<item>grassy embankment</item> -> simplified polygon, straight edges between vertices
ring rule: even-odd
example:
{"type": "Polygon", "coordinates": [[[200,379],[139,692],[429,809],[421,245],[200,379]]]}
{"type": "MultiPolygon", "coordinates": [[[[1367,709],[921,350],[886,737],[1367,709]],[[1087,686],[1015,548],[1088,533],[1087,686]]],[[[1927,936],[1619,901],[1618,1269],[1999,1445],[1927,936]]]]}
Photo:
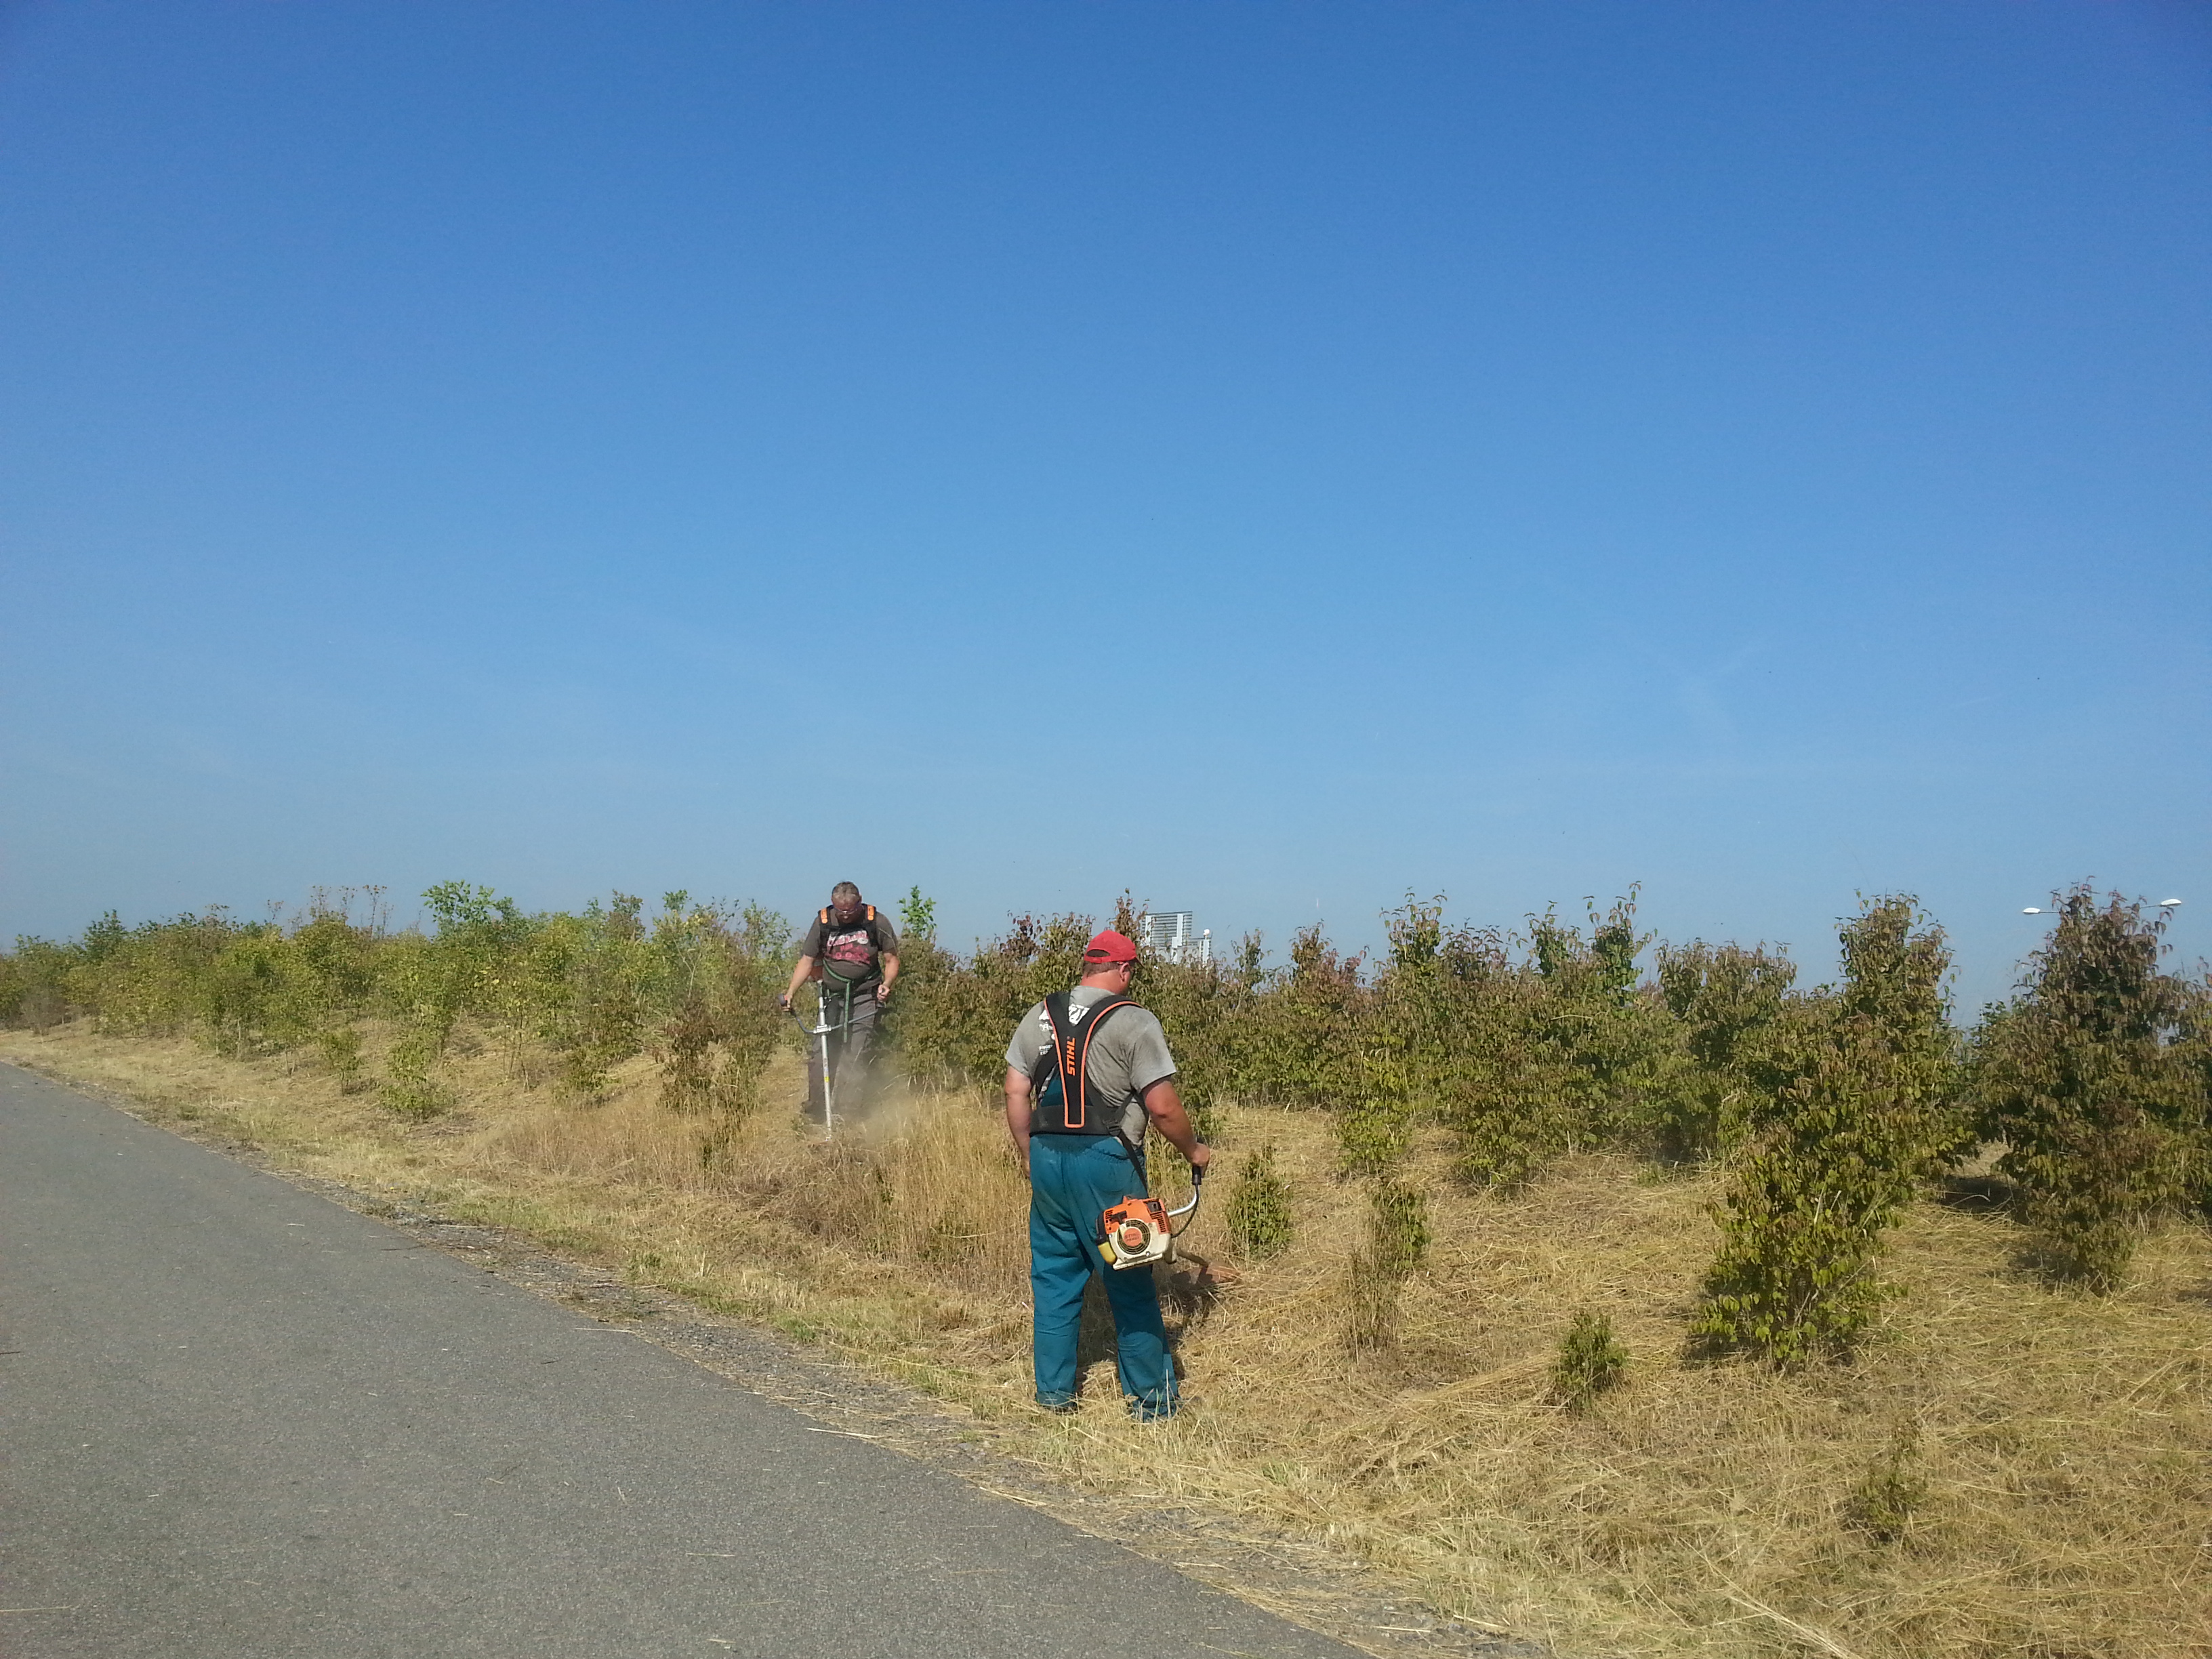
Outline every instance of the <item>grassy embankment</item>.
{"type": "MultiPolygon", "coordinates": [[[[1452,1175],[1453,1143],[1434,1126],[1417,1128],[1400,1172],[1427,1194],[1428,1252],[1406,1284],[1395,1343],[1355,1354],[1344,1340],[1363,1212],[1326,1115],[1215,1104],[1227,1175],[1268,1144],[1290,1189],[1297,1245],[1283,1257],[1240,1261],[1217,1298],[1182,1272],[1172,1300],[1196,1409],[1164,1430],[1127,1424],[1101,1375],[1079,1419],[1046,1423],[1028,1413],[1023,1192],[990,1108],[970,1092],[922,1093],[832,1150],[809,1145],[795,1124],[796,1064],[776,1058],[742,1121],[670,1110],[659,1071],[641,1056],[617,1064],[596,1101],[561,1085],[550,1052],[492,1036],[462,1020],[441,1065],[450,1109],[410,1121],[300,1050],[227,1059],[182,1036],[103,1036],[88,1020],[0,1034],[0,1056],[104,1086],[252,1144],[280,1165],[495,1224],[895,1370],[1003,1426],[1003,1444],[1100,1491],[1147,1492],[1337,1542],[1448,1608],[1551,1641],[1565,1654],[1849,1655],[1866,1659],[2115,1659],[2212,1653],[2212,1250],[2201,1230],[2175,1224],[2150,1237],[2112,1295],[2050,1288],[2019,1261],[2021,1231],[2004,1217],[1943,1202],[1915,1203],[1889,1237],[1885,1273],[1899,1285],[1848,1361],[1790,1369],[1690,1358],[1683,1334],[1717,1246],[1717,1173],[1666,1177],[1627,1155],[1570,1152],[1516,1196],[1473,1190],[1452,1175]],[[1552,1376],[1563,1332],[1579,1310],[1607,1313],[1630,1357],[1625,1382],[1580,1412],[1562,1404],[1552,1376]]],[[[1227,1267],[1223,1181],[1191,1237],[1196,1251],[1227,1267]]],[[[363,1072],[385,1069],[390,1027],[363,1025],[363,1072]]]]}

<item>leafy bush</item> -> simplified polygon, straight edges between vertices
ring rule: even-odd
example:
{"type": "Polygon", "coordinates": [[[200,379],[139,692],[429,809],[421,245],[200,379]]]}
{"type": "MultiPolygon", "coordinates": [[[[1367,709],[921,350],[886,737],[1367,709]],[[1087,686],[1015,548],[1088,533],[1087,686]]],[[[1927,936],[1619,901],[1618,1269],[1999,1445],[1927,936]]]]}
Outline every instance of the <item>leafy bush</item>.
{"type": "Polygon", "coordinates": [[[1318,925],[1297,932],[1291,941],[1288,969],[1255,1001],[1244,1028],[1249,1035],[1240,1048],[1237,1092],[1261,1103],[1290,1106],[1333,1108],[1356,1096],[1364,1083],[1365,1064],[1361,1053],[1361,1024],[1371,1006],[1371,993],[1362,979],[1363,957],[1341,954],[1328,942],[1318,925]]]}
{"type": "Polygon", "coordinates": [[[935,940],[935,902],[923,895],[919,886],[915,884],[899,902],[899,933],[902,946],[908,941],[935,940]]]}
{"type": "Polygon", "coordinates": [[[1026,1010],[1049,993],[1068,988],[1079,978],[1081,951],[1094,929],[1090,917],[1073,914],[1048,917],[1018,916],[1007,935],[977,948],[965,962],[939,951],[933,939],[902,940],[902,971],[885,1032],[900,1044],[910,1070],[943,1080],[994,1090],[1005,1073],[1004,1052],[1010,1035],[1026,1010]]]}
{"type": "Polygon", "coordinates": [[[1425,1196],[1417,1188],[1388,1175],[1370,1182],[1366,1239],[1354,1254],[1350,1267],[1348,1345],[1356,1352],[1377,1352],[1395,1346],[1402,1287],[1425,1255],[1430,1241],[1425,1196]]]}
{"type": "Polygon", "coordinates": [[[1896,1543],[1906,1536],[1927,1498],[1928,1485],[1921,1465],[1917,1435],[1909,1431],[1900,1431],[1844,1500],[1844,1523],[1880,1543],[1896,1543]]]}
{"type": "Polygon", "coordinates": [[[755,905],[734,915],[720,907],[688,905],[688,894],[667,894],[652,935],[657,978],[653,1000],[660,1012],[650,1043],[662,1066],[662,1099],[675,1110],[719,1112],[733,1121],[747,1116],[757,1103],[760,1080],[785,1034],[775,1000],[789,975],[788,927],[781,916],[755,905]]]}
{"type": "Polygon", "coordinates": [[[125,928],[111,913],[69,945],[24,939],[0,964],[0,985],[21,1019],[81,1007],[112,1031],[147,1035],[186,1030],[223,1054],[243,1058],[309,1046],[348,1090],[363,1085],[362,1017],[380,1016],[392,1030],[380,1096],[397,1113],[418,1119],[444,1110],[449,1097],[435,1075],[459,1023],[553,1048],[566,1082],[587,1097],[603,1087],[609,1067],[650,1046],[664,1050],[677,1096],[696,1083],[714,1105],[747,1104],[781,1033],[773,1000],[787,965],[788,926],[771,911],[692,907],[678,893],[648,938],[637,899],[620,894],[578,915],[527,915],[489,888],[449,881],[423,895],[435,932],[386,933],[379,919],[380,890],[370,889],[372,924],[349,919],[350,890],[331,902],[319,890],[295,924],[235,922],[222,909],[125,928]]]}
{"type": "Polygon", "coordinates": [[[332,1029],[319,1034],[315,1042],[325,1065],[338,1082],[342,1092],[351,1093],[361,1088],[364,1063],[362,1036],[358,1030],[349,1025],[332,1029]]]}
{"type": "Polygon", "coordinates": [[[1757,1075],[1766,1042],[1784,1011],[1797,969],[1786,957],[1768,954],[1765,947],[1711,946],[1699,940],[1680,949],[1661,948],[1657,962],[1659,983],[1668,1011],[1681,1024],[1683,1043],[1692,1066],[1683,1087],[1670,1093],[1647,1115],[1655,1150],[1665,1162],[1685,1163],[1713,1158],[1742,1136],[1750,1099],[1763,1080],[1757,1075]]]}
{"type": "Polygon", "coordinates": [[[1554,1390],[1571,1411],[1587,1411],[1598,1395],[1618,1385],[1625,1378],[1628,1355],[1615,1336],[1609,1316],[1585,1310],[1577,1313],[1561,1342],[1552,1375],[1554,1390]]]}
{"type": "Polygon", "coordinates": [[[1513,962],[1509,940],[1492,931],[1460,930],[1441,935],[1430,982],[1445,988],[1431,1026],[1449,1033],[1428,1079],[1427,1094],[1461,1144],[1460,1172],[1469,1182],[1510,1192],[1526,1185],[1558,1156],[1576,1149],[1646,1139],[1646,1122],[1673,1113],[1666,1103],[1683,1088],[1689,1064],[1679,1026],[1657,994],[1638,986],[1635,959],[1647,940],[1635,933],[1633,890],[1602,915],[1589,906],[1589,936],[1552,910],[1530,918],[1525,958],[1513,962]]]}
{"type": "Polygon", "coordinates": [[[1910,898],[1874,900],[1842,929],[1847,981],[1823,1028],[1793,1028],[1809,1049],[1789,1057],[1798,1075],[1771,1098],[1752,1102],[1749,1148],[1735,1160],[1719,1218],[1724,1237],[1692,1326],[1693,1336],[1714,1348],[1741,1348],[1780,1364],[1848,1351],[1887,1290],[1874,1274],[1881,1240],[1947,1147],[1953,1091],[1950,1036],[1942,991],[1949,958],[1940,930],[1928,925],[1910,898]]]}
{"type": "Polygon", "coordinates": [[[2012,1003],[1989,1010],[1975,1045],[1971,1073],[1979,1131],[2006,1143],[1997,1168],[2019,1186],[2042,1264],[2051,1275],[2104,1293],[2120,1283],[2142,1227],[2162,1211],[2179,1206],[2201,1181],[2208,1115],[2206,993],[2159,969],[2165,916],[2144,917],[2140,903],[2113,896],[2100,908],[2086,885],[2058,900],[2058,922],[2049,942],[2031,957],[2029,970],[2012,1003]]]}
{"type": "Polygon", "coordinates": [[[1280,1254],[1293,1242],[1294,1230],[1288,1184],[1276,1170],[1274,1146],[1268,1144],[1246,1158],[1240,1169],[1225,1207],[1224,1222],[1240,1255],[1251,1259],[1262,1259],[1280,1254]]]}

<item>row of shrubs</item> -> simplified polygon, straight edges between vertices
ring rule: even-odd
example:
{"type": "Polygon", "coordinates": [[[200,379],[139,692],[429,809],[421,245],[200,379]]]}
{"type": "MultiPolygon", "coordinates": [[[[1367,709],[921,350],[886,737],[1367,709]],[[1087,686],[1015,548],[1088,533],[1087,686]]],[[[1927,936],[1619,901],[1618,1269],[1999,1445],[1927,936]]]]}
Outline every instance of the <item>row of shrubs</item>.
{"type": "MultiPolygon", "coordinates": [[[[1510,1194],[1575,1150],[1625,1151],[1662,1168],[1721,1165],[1723,1242],[1694,1323],[1698,1340],[1786,1362],[1848,1350],[1885,1293],[1877,1269],[1882,1237],[1930,1182],[1993,1150],[2044,1271],[2099,1292],[2118,1285],[2144,1227],[2212,1207],[2212,993],[2164,969],[2161,914],[2081,888],[2066,894],[2014,996],[1964,1031],[1950,1018],[1945,938],[1909,896],[1877,897],[1841,925],[1841,981],[1802,988],[1790,957],[1767,946],[1657,945],[1636,930],[1634,893],[1580,924],[1549,911],[1516,933],[1446,923],[1442,902],[1410,899],[1387,919],[1388,949],[1374,961],[1338,951],[1316,927],[1292,938],[1287,965],[1271,967],[1256,934],[1218,963],[1142,962],[1136,991],[1165,1024],[1201,1127],[1232,1100],[1330,1113],[1345,1177],[1366,1187],[1369,1233],[1353,1275],[1355,1341],[1388,1345],[1400,1287],[1427,1249],[1426,1200],[1407,1162],[1425,1127],[1445,1133],[1460,1182],[1510,1194]]],[[[191,1032],[236,1057],[309,1048],[349,1087],[375,1087],[392,1110],[420,1117],[444,1109],[438,1066],[463,1021],[534,1056],[550,1054],[566,1088],[593,1098],[617,1062],[651,1054],[672,1108],[738,1116],[753,1109],[768,1062],[798,1031],[775,1007],[792,962],[793,931],[781,915],[665,896],[658,915],[625,895],[574,914],[527,915],[488,890],[451,882],[425,894],[432,929],[393,931],[326,895],[291,921],[239,922],[219,912],[126,928],[112,915],[65,945],[24,939],[0,963],[0,1018],[40,1023],[83,1014],[120,1033],[191,1032]],[[366,1078],[360,1024],[375,1018],[392,1028],[383,1076],[366,1078]]],[[[887,1027],[908,1071],[932,1082],[995,1089],[1006,1034],[1024,1007],[1074,979],[1091,917],[1026,917],[964,956],[937,943],[930,902],[916,890],[903,902],[902,973],[887,1027]]],[[[1289,1240],[1288,1199],[1266,1147],[1246,1148],[1227,1213],[1244,1249],[1262,1255],[1289,1240]]],[[[1133,908],[1125,895],[1115,920],[1133,934],[1133,908]]]]}
{"type": "Polygon", "coordinates": [[[763,908],[693,904],[684,892],[666,894],[661,913],[648,922],[639,898],[620,894],[578,913],[527,914],[488,889],[447,882],[424,894],[431,931],[384,927],[377,890],[368,890],[366,920],[353,917],[356,893],[320,894],[293,921],[238,921],[220,909],[126,928],[112,912],[66,945],[23,938],[0,963],[0,1019],[37,1026],[87,1015],[111,1032],[146,1036],[190,1031],[222,1054],[246,1059],[305,1048],[317,1051],[345,1087],[376,1086],[385,1103],[408,1117],[434,1116],[450,1103],[437,1073],[464,1019],[523,1053],[550,1053],[561,1082],[580,1097],[596,1097],[614,1065],[647,1050],[659,1059],[670,1103],[690,1109],[749,1109],[784,1030],[774,1001],[790,963],[788,923],[763,908]],[[364,1076],[362,1021],[387,1021],[392,1032],[381,1079],[364,1076]]]}
{"type": "MultiPolygon", "coordinates": [[[[1624,1150],[1662,1167],[1723,1165],[1723,1243],[1694,1325],[1703,1342],[1786,1360],[1847,1350],[1886,1293],[1876,1268],[1883,1235],[1931,1182],[1990,1152],[2031,1234],[2030,1256],[2048,1275],[2103,1293],[2118,1285],[2141,1232],[2166,1216],[2212,1212],[2212,990],[2162,968],[2164,914],[2082,887],[2060,897],[2050,940],[2027,963],[2016,994],[1966,1031],[1953,1024],[1946,992],[1951,957],[1942,931],[1905,896],[1876,897],[1840,926],[1841,982],[1801,988],[1790,957],[1765,945],[1658,945],[1636,930],[1633,893],[1580,926],[1548,911],[1518,933],[1446,924],[1441,902],[1412,899],[1387,919],[1388,951],[1374,963],[1334,951],[1317,927],[1295,936],[1287,968],[1270,972],[1255,937],[1219,964],[1145,963],[1139,993],[1166,1024],[1197,1112],[1231,1099],[1332,1111],[1346,1176],[1369,1183],[1370,1220],[1353,1327],[1386,1342],[1396,1285],[1419,1264],[1427,1237],[1422,1196],[1402,1171],[1416,1129],[1427,1123],[1448,1131],[1462,1181],[1510,1193],[1576,1149],[1624,1150]]],[[[909,1063],[982,1084],[996,1079],[1004,1031],[1022,1006],[1073,975],[1086,918],[1018,922],[964,961],[930,949],[900,1016],[909,1063]]],[[[1261,1250],[1283,1236],[1278,1180],[1265,1159],[1249,1163],[1231,1213],[1261,1250]]]]}

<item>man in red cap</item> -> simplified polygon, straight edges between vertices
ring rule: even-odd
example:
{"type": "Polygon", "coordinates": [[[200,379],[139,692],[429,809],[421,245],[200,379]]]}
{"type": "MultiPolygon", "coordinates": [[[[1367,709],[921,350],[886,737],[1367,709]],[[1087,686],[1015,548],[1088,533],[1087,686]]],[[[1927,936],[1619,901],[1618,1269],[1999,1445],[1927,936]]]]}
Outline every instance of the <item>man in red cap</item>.
{"type": "Polygon", "coordinates": [[[1121,1390],[1141,1421],[1173,1416],[1178,1394],[1151,1267],[1106,1271],[1096,1236],[1104,1210],[1148,1191],[1143,1147],[1146,1126],[1158,1129],[1200,1172],[1210,1160],[1210,1150],[1198,1139],[1174,1084],[1176,1067],[1158,1018],[1127,995],[1139,953],[1133,940],[1108,929],[1088,942],[1079,984],[1031,1007],[1019,1023],[1006,1053],[1006,1121],[1030,1179],[1036,1394],[1040,1406],[1056,1413],[1076,1411],[1078,1330],[1085,1284],[1101,1273],[1115,1322],[1121,1390]]]}

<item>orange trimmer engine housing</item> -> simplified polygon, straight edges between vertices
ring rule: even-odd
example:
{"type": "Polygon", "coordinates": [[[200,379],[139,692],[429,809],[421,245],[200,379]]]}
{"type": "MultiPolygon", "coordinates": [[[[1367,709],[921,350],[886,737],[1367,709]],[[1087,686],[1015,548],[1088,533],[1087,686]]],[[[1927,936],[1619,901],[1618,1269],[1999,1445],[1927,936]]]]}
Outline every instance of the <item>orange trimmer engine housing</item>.
{"type": "Polygon", "coordinates": [[[1103,1212],[1098,1235],[1102,1254],[1109,1265],[1118,1269],[1133,1268],[1174,1258],[1174,1240],[1167,1208],[1158,1198],[1128,1198],[1103,1212]]]}
{"type": "Polygon", "coordinates": [[[1170,1210],[1159,1200],[1150,1196],[1125,1199],[1102,1212],[1096,1237],[1103,1259],[1115,1269],[1131,1269],[1175,1259],[1175,1220],[1189,1216],[1197,1207],[1204,1178],[1204,1167],[1193,1169],[1193,1190],[1188,1203],[1170,1210]]]}

